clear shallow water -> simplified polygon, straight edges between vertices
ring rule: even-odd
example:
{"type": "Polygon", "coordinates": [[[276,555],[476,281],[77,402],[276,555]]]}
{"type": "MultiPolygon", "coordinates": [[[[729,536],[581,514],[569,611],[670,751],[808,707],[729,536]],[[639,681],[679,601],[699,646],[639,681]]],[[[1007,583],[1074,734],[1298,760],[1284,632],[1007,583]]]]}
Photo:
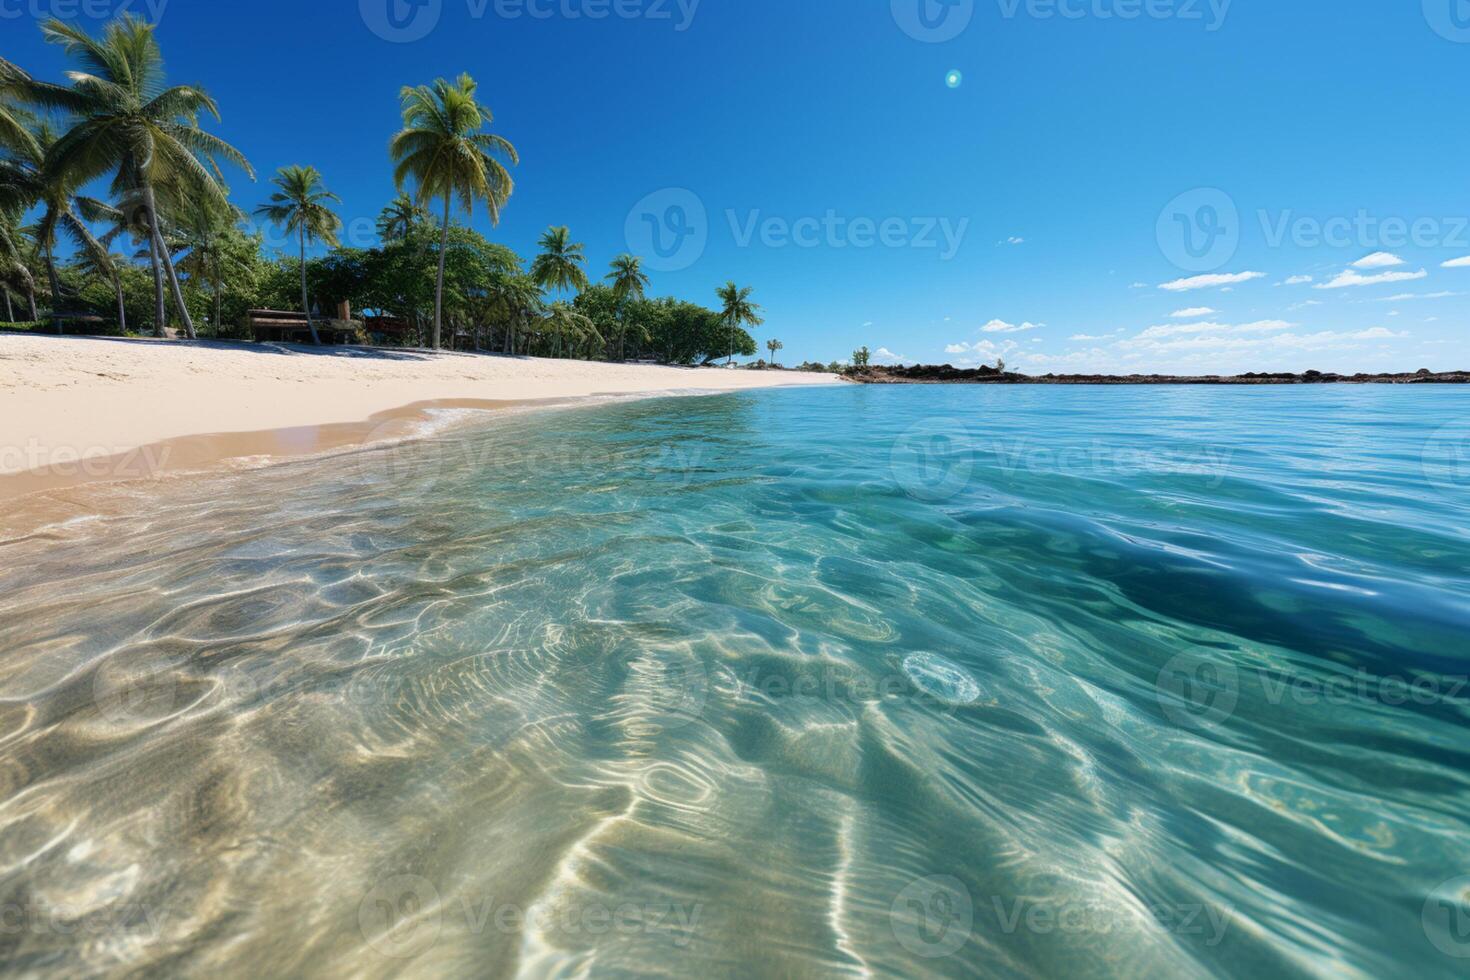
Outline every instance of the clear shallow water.
{"type": "Polygon", "coordinates": [[[800,390],[656,401],[507,418],[419,444],[138,489],[131,516],[72,523],[0,544],[0,961],[9,971],[48,974],[779,976],[1458,976],[1470,958],[1470,509],[1467,392],[1438,389],[997,389],[932,387],[800,390]]]}

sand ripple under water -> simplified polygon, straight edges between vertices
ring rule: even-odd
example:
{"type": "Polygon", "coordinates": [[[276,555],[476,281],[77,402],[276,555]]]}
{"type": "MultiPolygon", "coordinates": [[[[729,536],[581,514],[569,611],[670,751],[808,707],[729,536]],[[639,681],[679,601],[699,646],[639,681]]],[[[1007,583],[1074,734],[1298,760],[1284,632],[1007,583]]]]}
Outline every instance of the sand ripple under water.
{"type": "Polygon", "coordinates": [[[354,976],[1459,976],[1470,957],[1470,533],[1470,472],[1445,426],[1470,417],[1459,391],[846,389],[666,400],[500,419],[420,442],[270,468],[106,490],[105,514],[0,540],[0,966],[25,975],[354,976]]]}

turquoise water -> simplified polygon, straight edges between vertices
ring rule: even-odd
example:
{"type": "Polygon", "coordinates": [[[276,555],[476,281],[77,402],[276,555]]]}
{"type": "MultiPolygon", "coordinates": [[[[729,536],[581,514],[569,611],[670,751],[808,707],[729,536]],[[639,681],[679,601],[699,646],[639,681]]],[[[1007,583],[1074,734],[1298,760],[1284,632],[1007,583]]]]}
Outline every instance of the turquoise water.
{"type": "Polygon", "coordinates": [[[1420,388],[836,388],[646,401],[483,420],[419,443],[111,493],[110,515],[4,541],[0,557],[0,960],[13,970],[58,975],[158,970],[187,975],[863,976],[1463,976],[1470,963],[1470,434],[1470,391],[1420,388]]]}

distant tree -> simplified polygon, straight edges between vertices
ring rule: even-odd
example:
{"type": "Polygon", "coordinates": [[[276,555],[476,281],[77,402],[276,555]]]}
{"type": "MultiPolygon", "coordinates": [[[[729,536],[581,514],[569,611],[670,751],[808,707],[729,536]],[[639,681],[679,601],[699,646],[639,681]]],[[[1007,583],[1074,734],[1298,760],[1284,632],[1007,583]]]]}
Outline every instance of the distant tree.
{"type": "Polygon", "coordinates": [[[610,265],[610,271],[604,279],[612,283],[613,294],[617,307],[619,345],[618,360],[625,360],[626,340],[626,308],[629,301],[643,299],[645,290],[649,283],[649,277],[642,272],[640,257],[625,253],[615,258],[610,265]]]}
{"type": "Polygon", "coordinates": [[[784,344],[780,341],[776,339],[771,339],[766,342],[766,347],[772,355],[771,362],[772,366],[779,366],[776,356],[778,352],[784,349],[784,344]]]}
{"type": "Polygon", "coordinates": [[[533,262],[530,270],[532,278],[543,288],[554,291],[571,291],[576,294],[588,288],[588,279],[584,268],[586,264],[583,244],[571,241],[569,229],[564,226],[550,227],[541,237],[538,245],[542,250],[533,262]]]}
{"type": "Polygon", "coordinates": [[[760,306],[749,301],[753,287],[739,288],[732,280],[718,290],[717,294],[722,303],[721,320],[729,334],[730,342],[729,364],[733,364],[735,353],[736,334],[745,326],[760,326],[765,322],[760,315],[760,306]]]}
{"type": "Polygon", "coordinates": [[[377,222],[377,229],[380,239],[386,243],[406,241],[414,232],[423,229],[432,219],[430,212],[406,193],[399,193],[391,203],[382,210],[377,222]]]}
{"type": "Polygon", "coordinates": [[[998,359],[996,369],[999,374],[1006,374],[1006,363],[1004,359],[998,359]]]}
{"type": "Polygon", "coordinates": [[[313,167],[291,166],[281,169],[273,182],[279,188],[256,213],[298,235],[301,261],[300,277],[302,306],[314,344],[321,344],[311,313],[307,281],[306,248],[308,241],[322,241],[333,247],[338,245],[337,234],[342,222],[328,206],[328,202],[340,202],[340,198],[323,187],[320,173],[313,167]]]}
{"type": "Polygon", "coordinates": [[[868,367],[870,363],[871,356],[868,348],[865,346],[854,352],[852,359],[854,367],[864,369],[868,367]]]}

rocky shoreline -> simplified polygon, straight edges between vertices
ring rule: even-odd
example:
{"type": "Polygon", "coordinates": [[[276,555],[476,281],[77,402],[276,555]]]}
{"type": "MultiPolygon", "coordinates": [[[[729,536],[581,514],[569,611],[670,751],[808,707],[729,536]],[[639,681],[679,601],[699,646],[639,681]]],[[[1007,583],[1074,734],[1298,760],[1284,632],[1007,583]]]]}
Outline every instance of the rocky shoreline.
{"type": "Polygon", "coordinates": [[[948,365],[920,365],[909,367],[872,367],[848,370],[843,376],[849,381],[865,384],[1014,384],[1037,385],[1282,385],[1307,384],[1470,384],[1470,371],[1433,373],[1427,370],[1400,374],[1360,374],[1347,375],[1309,371],[1302,374],[1282,373],[1250,373],[1232,376],[1114,375],[1060,375],[1030,376],[1013,373],[1003,373],[993,368],[961,369],[948,365]]]}

